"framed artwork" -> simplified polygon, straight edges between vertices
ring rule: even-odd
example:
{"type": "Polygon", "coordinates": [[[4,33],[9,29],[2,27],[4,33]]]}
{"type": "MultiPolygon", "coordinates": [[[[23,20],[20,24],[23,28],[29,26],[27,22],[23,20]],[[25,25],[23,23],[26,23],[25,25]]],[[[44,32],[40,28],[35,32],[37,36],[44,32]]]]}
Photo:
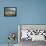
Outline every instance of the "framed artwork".
{"type": "Polygon", "coordinates": [[[17,8],[15,7],[4,7],[4,16],[11,16],[9,17],[13,16],[16,16],[17,14],[17,8]]]}

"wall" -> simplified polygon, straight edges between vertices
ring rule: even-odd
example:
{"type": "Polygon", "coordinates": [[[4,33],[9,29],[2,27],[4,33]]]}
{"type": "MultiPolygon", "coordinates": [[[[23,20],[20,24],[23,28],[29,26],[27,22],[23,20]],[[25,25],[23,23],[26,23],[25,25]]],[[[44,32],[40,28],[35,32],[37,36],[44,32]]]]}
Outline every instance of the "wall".
{"type": "Polygon", "coordinates": [[[46,0],[0,0],[0,44],[4,44],[9,42],[8,41],[7,37],[10,31],[11,32],[18,32],[17,28],[17,24],[46,24],[46,0]],[[4,7],[17,7],[17,16],[15,17],[4,17],[4,7]]]}

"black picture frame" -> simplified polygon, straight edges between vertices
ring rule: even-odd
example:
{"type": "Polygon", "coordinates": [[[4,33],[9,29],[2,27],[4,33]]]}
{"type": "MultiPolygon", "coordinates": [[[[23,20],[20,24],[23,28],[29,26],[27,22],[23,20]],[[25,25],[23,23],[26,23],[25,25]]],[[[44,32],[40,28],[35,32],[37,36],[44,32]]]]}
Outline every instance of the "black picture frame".
{"type": "Polygon", "coordinates": [[[8,17],[12,17],[17,16],[17,8],[15,7],[4,7],[4,16],[8,17]]]}

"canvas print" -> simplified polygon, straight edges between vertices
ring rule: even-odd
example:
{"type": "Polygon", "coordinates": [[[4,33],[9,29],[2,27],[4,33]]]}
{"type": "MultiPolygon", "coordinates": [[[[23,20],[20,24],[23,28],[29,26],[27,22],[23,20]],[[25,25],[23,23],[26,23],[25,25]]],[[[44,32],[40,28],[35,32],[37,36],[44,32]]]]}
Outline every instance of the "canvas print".
{"type": "Polygon", "coordinates": [[[16,16],[18,14],[16,13],[17,11],[16,7],[4,7],[4,16],[16,16]]]}

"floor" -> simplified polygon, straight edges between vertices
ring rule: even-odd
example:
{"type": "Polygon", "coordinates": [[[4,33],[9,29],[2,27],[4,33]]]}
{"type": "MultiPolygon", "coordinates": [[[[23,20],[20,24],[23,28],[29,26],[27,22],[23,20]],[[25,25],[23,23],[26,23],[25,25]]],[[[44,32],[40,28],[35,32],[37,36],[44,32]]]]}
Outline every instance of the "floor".
{"type": "Polygon", "coordinates": [[[25,41],[26,40],[21,40],[20,45],[21,46],[46,46],[46,42],[44,41],[36,41],[32,42],[31,40],[25,41]]]}
{"type": "MultiPolygon", "coordinates": [[[[25,41],[26,40],[21,40],[19,44],[20,45],[16,44],[13,46],[46,46],[46,42],[44,41],[36,41],[32,42],[31,40],[25,41]]],[[[0,46],[8,46],[8,44],[0,44],[0,46]]],[[[10,44],[10,46],[11,46],[11,45],[10,44]]]]}
{"type": "MultiPolygon", "coordinates": [[[[0,44],[0,46],[8,46],[8,44],[0,44]]],[[[18,44],[17,44],[14,45],[15,46],[18,46],[18,44]]],[[[13,45],[9,45],[12,46],[13,45]]]]}

